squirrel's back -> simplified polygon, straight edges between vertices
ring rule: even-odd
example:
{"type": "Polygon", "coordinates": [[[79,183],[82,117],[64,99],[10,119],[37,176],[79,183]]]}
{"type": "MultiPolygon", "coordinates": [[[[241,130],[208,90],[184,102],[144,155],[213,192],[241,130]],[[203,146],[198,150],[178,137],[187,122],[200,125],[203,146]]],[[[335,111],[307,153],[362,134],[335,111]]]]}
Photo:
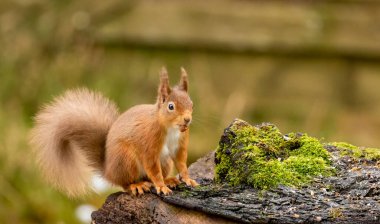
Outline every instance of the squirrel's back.
{"type": "Polygon", "coordinates": [[[112,126],[109,132],[107,140],[107,145],[114,145],[114,142],[120,141],[121,139],[125,140],[134,139],[139,135],[143,134],[147,132],[147,131],[143,129],[151,129],[155,126],[154,122],[157,122],[157,110],[156,105],[152,104],[140,104],[142,105],[137,105],[130,108],[119,116],[112,126]]]}
{"type": "Polygon", "coordinates": [[[35,127],[32,129],[30,141],[34,149],[40,166],[47,180],[61,190],[72,196],[82,195],[88,191],[89,181],[93,171],[96,170],[102,172],[104,160],[105,146],[108,131],[119,115],[116,105],[99,93],[93,92],[86,89],[79,89],[66,91],[62,96],[58,97],[50,104],[44,107],[35,117],[35,127]]]}

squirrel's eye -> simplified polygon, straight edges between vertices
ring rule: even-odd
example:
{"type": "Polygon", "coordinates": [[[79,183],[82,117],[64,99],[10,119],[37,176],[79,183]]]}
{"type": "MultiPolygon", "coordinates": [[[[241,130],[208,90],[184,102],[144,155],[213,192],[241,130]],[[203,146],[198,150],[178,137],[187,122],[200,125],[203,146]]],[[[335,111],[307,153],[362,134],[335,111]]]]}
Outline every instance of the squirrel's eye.
{"type": "Polygon", "coordinates": [[[174,104],[173,103],[169,103],[168,105],[168,109],[172,111],[173,109],[174,111],[174,104]]]}

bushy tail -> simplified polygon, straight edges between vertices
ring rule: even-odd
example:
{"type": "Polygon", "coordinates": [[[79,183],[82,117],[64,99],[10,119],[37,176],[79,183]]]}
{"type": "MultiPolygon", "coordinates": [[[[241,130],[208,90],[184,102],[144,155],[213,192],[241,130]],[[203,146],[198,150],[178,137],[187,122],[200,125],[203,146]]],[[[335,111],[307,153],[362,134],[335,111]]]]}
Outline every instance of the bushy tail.
{"type": "Polygon", "coordinates": [[[50,104],[45,106],[35,117],[35,127],[31,130],[30,142],[34,149],[39,164],[43,173],[47,180],[57,188],[73,198],[87,193],[90,189],[89,182],[93,171],[102,171],[104,161],[105,145],[107,134],[112,124],[117,118],[119,114],[116,105],[103,96],[99,93],[92,92],[86,89],[78,89],[65,92],[62,96],[58,97],[50,104]]]}

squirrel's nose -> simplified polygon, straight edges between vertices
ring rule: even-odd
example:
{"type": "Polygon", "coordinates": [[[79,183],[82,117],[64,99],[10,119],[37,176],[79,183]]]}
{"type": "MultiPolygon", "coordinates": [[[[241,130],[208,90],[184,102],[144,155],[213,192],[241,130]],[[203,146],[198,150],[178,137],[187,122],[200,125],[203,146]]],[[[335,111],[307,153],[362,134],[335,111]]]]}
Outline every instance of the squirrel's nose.
{"type": "Polygon", "coordinates": [[[187,124],[192,120],[188,117],[184,118],[185,123],[187,124]]]}

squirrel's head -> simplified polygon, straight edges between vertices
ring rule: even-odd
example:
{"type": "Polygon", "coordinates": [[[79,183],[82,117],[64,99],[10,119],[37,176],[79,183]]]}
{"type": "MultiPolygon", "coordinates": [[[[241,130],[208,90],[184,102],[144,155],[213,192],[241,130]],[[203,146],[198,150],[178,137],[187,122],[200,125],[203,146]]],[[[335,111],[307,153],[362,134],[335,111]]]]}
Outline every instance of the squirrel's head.
{"type": "Polygon", "coordinates": [[[161,123],[167,127],[179,128],[180,131],[183,132],[187,130],[192,120],[193,102],[192,102],[188,93],[188,79],[187,74],[184,68],[181,68],[181,78],[178,85],[172,88],[170,87],[168,74],[166,69],[163,67],[160,73],[160,83],[158,91],[158,97],[157,102],[159,113],[159,119],[161,123]]]}

